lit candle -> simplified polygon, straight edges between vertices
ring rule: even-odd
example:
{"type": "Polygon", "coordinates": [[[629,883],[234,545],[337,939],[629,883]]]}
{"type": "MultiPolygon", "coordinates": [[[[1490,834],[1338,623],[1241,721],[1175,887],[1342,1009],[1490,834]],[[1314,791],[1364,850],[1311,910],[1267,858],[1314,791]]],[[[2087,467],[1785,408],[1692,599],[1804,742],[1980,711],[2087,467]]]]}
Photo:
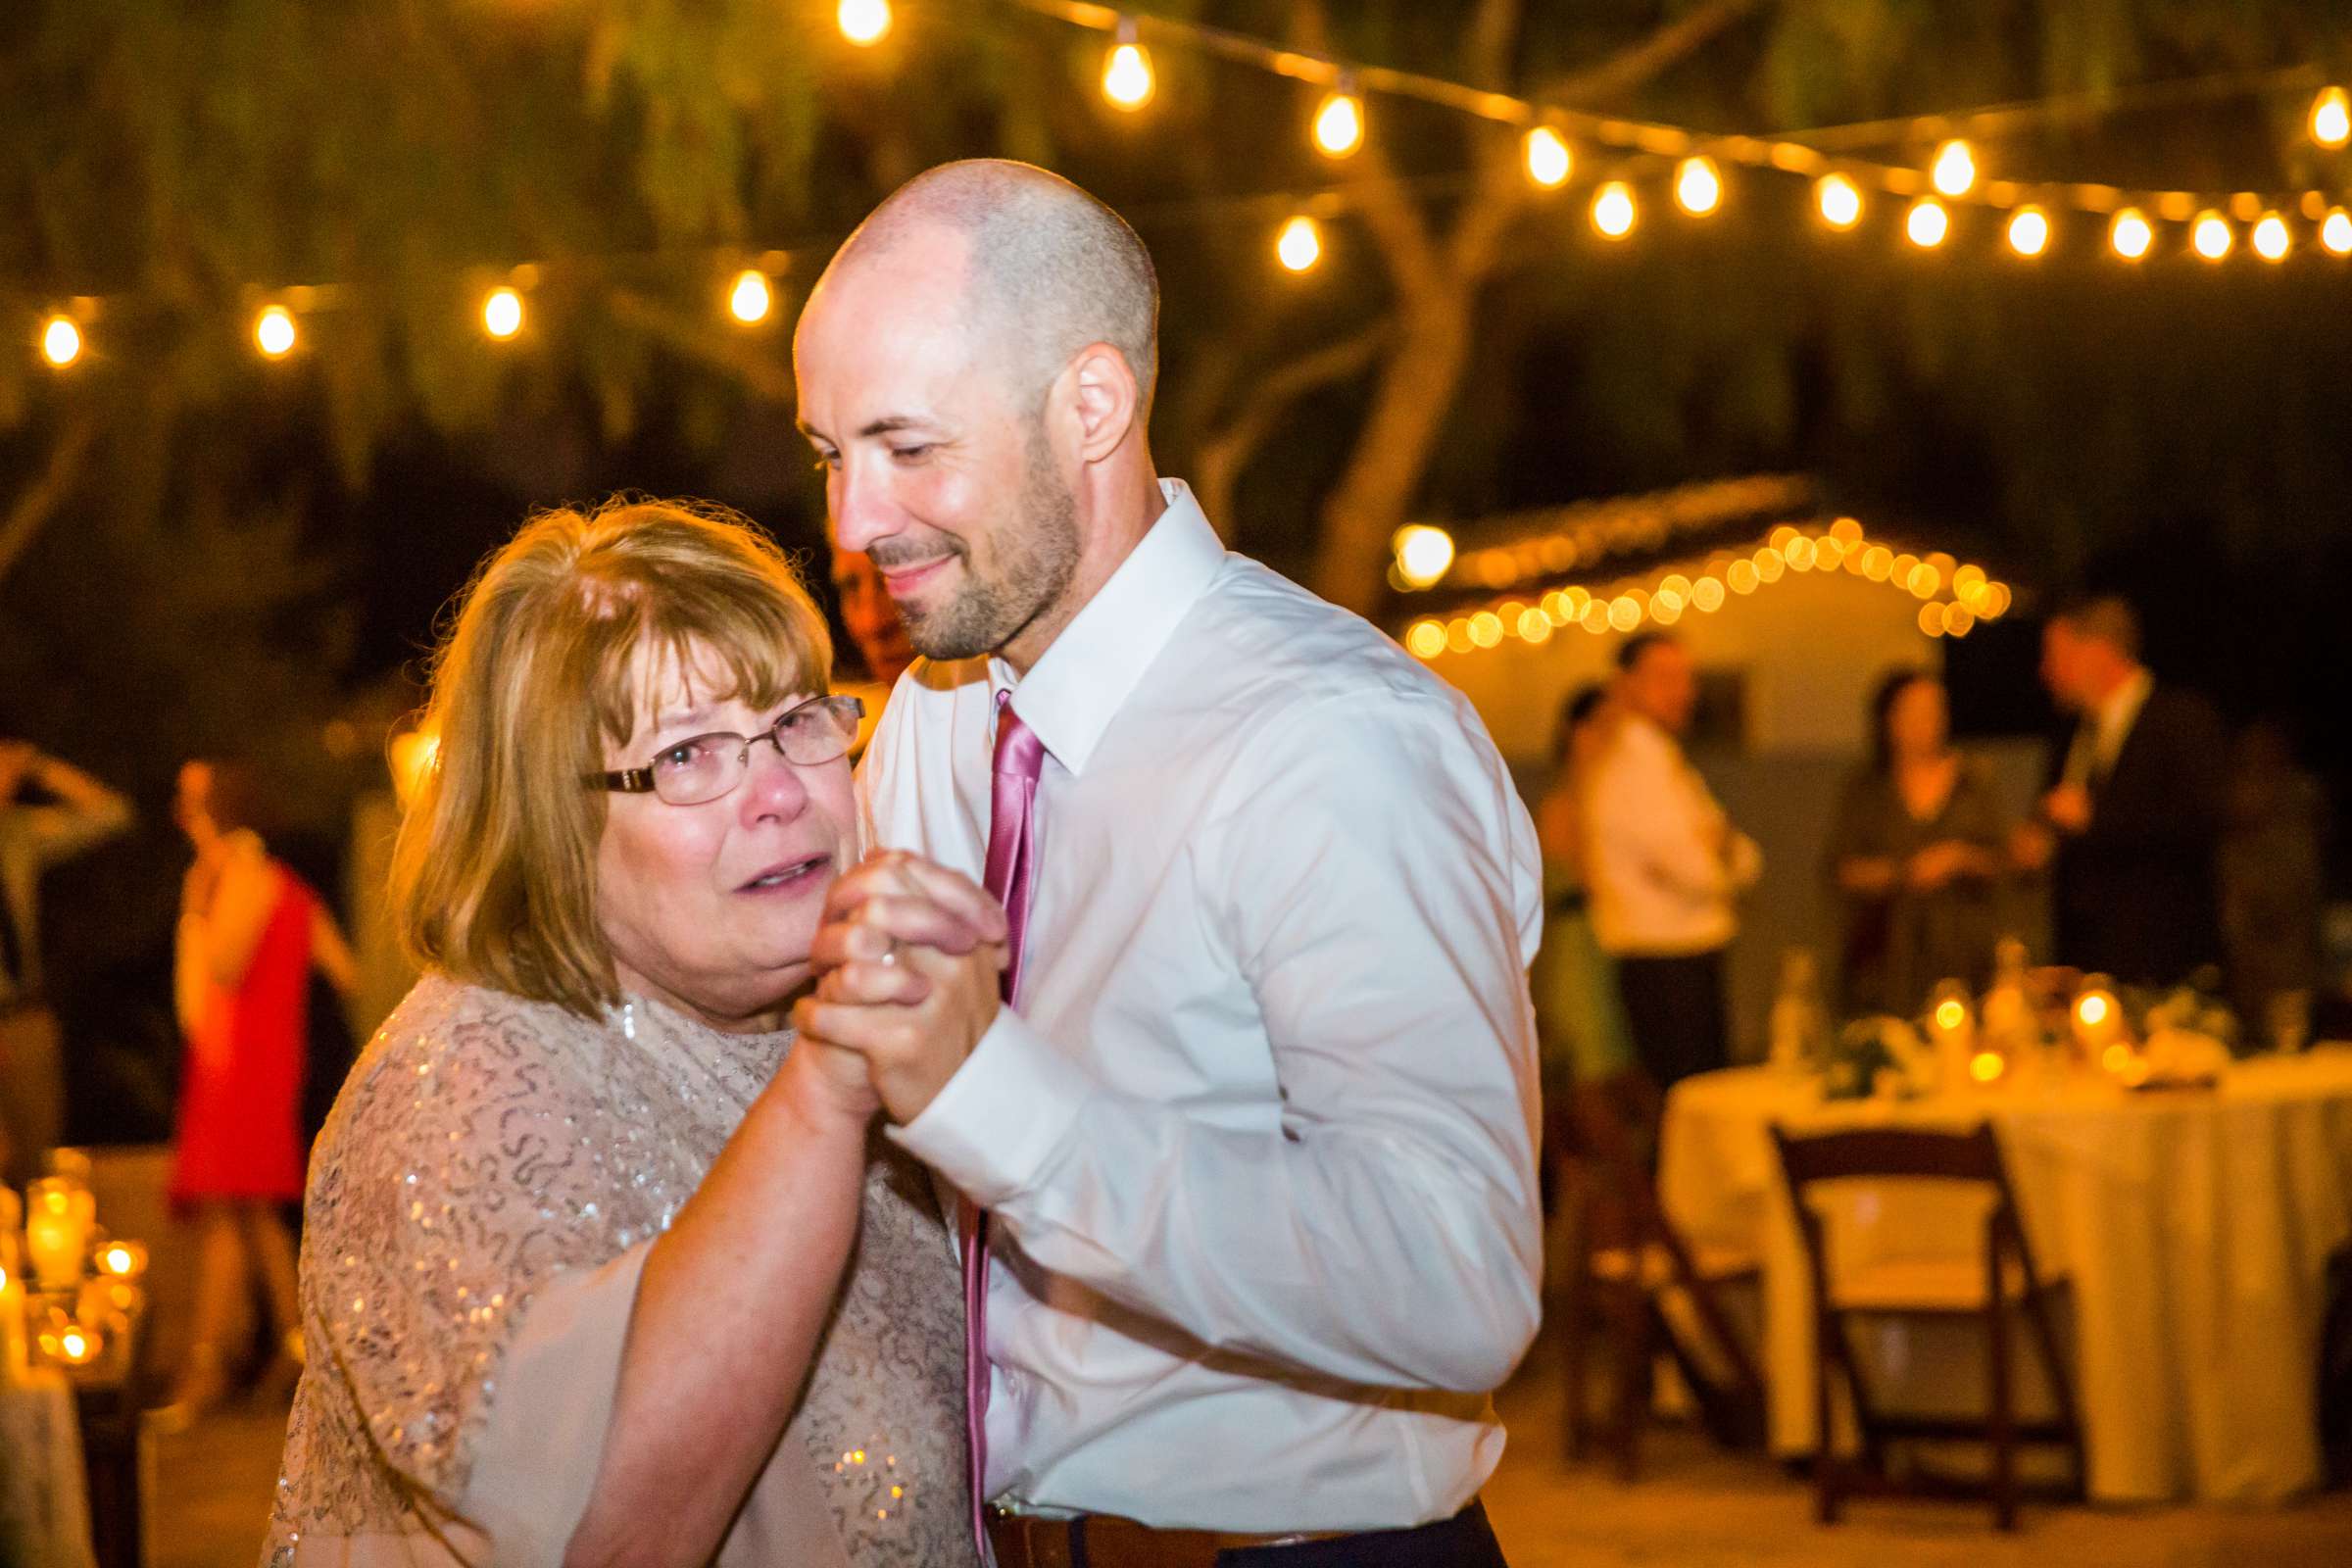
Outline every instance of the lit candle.
{"type": "Polygon", "coordinates": [[[1947,1089],[1960,1087],[1972,1079],[1970,1061],[1976,1043],[1976,1022],[1966,987],[1956,980],[1948,980],[1938,986],[1930,1006],[1927,1021],[1928,1034],[1933,1045],[1938,1082],[1947,1089]]]}
{"type": "Polygon", "coordinates": [[[52,1360],[70,1366],[84,1366],[95,1360],[105,1346],[100,1331],[58,1312],[53,1314],[39,1336],[38,1343],[43,1354],[52,1360]]]}
{"type": "Polygon", "coordinates": [[[26,1223],[26,1250],[35,1274],[44,1290],[69,1290],[79,1283],[85,1262],[89,1231],[94,1218],[94,1198],[87,1188],[70,1177],[56,1176],[37,1180],[26,1188],[30,1210],[26,1223]]]}
{"type": "Polygon", "coordinates": [[[19,1241],[21,1230],[21,1207],[14,1190],[0,1186],[0,1382],[21,1375],[26,1364],[27,1352],[19,1241]]]}
{"type": "Polygon", "coordinates": [[[101,1247],[95,1257],[100,1273],[122,1280],[135,1279],[143,1273],[148,1263],[148,1250],[144,1245],[135,1241],[117,1240],[101,1247]]]}

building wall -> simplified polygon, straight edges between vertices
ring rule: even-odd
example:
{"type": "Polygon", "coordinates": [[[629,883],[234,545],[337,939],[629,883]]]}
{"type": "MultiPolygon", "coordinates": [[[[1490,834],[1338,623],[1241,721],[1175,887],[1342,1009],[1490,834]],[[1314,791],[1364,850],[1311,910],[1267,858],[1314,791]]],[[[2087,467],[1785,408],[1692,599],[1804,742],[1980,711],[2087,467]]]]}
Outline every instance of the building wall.
{"type": "MultiPolygon", "coordinates": [[[[1854,753],[1864,744],[1868,696],[1884,670],[1902,662],[1941,669],[1940,645],[1918,630],[1919,600],[1898,589],[1840,571],[1790,574],[1746,596],[1732,595],[1715,614],[1686,613],[1674,628],[1703,670],[1739,670],[1745,686],[1745,751],[1757,755],[1796,752],[1854,753]]],[[[1438,657],[1431,668],[1471,696],[1514,767],[1544,767],[1556,713],[1565,696],[1587,681],[1606,677],[1623,637],[1571,627],[1535,646],[1508,637],[1499,648],[1438,657]]]]}
{"type": "MultiPolygon", "coordinates": [[[[1838,572],[1790,575],[1746,597],[1732,596],[1714,615],[1687,613],[1674,628],[1705,674],[1736,673],[1744,692],[1744,732],[1736,740],[1692,747],[1692,759],[1732,816],[1765,851],[1766,874],[1743,907],[1741,932],[1730,956],[1735,1052],[1744,1057],[1761,1056],[1765,1019],[1783,954],[1793,946],[1815,951],[1827,985],[1835,987],[1836,910],[1824,882],[1824,858],[1838,791],[1867,747],[1869,699],[1885,670],[1904,663],[1940,670],[1942,644],[1918,631],[1918,600],[1889,586],[1838,572]]],[[[1608,678],[1622,636],[1570,628],[1536,646],[1508,638],[1500,648],[1437,658],[1430,666],[1472,698],[1532,802],[1549,782],[1551,738],[1560,703],[1585,682],[1608,678]]],[[[2038,749],[2031,743],[2001,742],[1982,750],[2013,813],[2028,808],[2037,776],[2038,749]]],[[[2008,926],[2045,953],[2046,912],[2040,888],[2021,884],[2007,902],[2008,926]]]]}

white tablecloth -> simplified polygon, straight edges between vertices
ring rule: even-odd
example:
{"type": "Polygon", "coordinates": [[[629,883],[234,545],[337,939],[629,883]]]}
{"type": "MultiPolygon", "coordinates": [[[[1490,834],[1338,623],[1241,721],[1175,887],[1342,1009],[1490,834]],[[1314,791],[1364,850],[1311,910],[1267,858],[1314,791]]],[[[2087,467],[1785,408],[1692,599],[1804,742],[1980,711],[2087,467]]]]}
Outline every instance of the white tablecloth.
{"type": "MultiPolygon", "coordinates": [[[[2094,1498],[2119,1501],[2194,1497],[2267,1502],[2313,1487],[2321,1478],[2315,1382],[2327,1258],[2352,1241],[2352,1048],[2323,1047],[2303,1056],[2238,1062],[2218,1090],[2130,1094],[2097,1077],[2062,1077],[2002,1092],[1967,1093],[1910,1102],[1823,1102],[1812,1080],[1750,1067],[1708,1074],[1679,1084],[1668,1099],[1659,1179],[1663,1206],[1693,1238],[1758,1249],[1764,1261],[1763,1329],[1773,1448],[1787,1454],[1813,1448],[1811,1300],[1802,1250],[1767,1128],[1776,1121],[1795,1132],[1879,1123],[1963,1126],[1988,1116],[1998,1130],[2037,1266],[2071,1282],[2075,1382],[2094,1498]]],[[[1977,1254],[1983,1227],[1924,1188],[1907,1184],[1857,1198],[1830,1220],[1834,1251],[1856,1246],[1874,1256],[1977,1254]]],[[[1870,1357],[1955,1381],[1954,1346],[1962,1346],[1961,1388],[1982,1389],[1981,1353],[1947,1322],[1904,1340],[1898,1325],[1870,1357]]]]}
{"type": "Polygon", "coordinates": [[[74,1394],[64,1375],[52,1369],[12,1374],[0,1365],[0,1562],[39,1565],[43,1568],[90,1568],[93,1558],[74,1394]]]}

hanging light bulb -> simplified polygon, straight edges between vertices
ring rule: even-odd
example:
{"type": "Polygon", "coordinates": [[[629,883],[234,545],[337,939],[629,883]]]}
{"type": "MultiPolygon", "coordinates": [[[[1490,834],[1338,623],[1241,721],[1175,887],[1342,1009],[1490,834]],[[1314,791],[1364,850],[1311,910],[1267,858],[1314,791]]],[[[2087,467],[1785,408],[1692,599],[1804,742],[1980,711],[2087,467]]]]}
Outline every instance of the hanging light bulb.
{"type": "Polygon", "coordinates": [[[2331,85],[2322,90],[2314,99],[2309,116],[2310,134],[2317,144],[2328,150],[2338,150],[2352,142],[2352,97],[2342,85],[2331,85]]]}
{"type": "Polygon", "coordinates": [[[296,323],[288,311],[281,306],[272,305],[262,312],[256,321],[255,336],[258,347],[265,356],[271,359],[283,358],[294,347],[297,337],[296,323]]]}
{"type": "Polygon", "coordinates": [[[2232,247],[2234,235],[2228,220],[2217,211],[2207,210],[2197,217],[2191,226],[2192,245],[2197,254],[2209,261],[2218,262],[2226,258],[2232,247]]]}
{"type": "Polygon", "coordinates": [[[1913,204],[1906,218],[1906,231],[1912,243],[1923,249],[1934,249],[1943,242],[1949,231],[1949,217],[1942,205],[1932,198],[1923,198],[1913,204]]]}
{"type": "Polygon", "coordinates": [[[43,357],[54,368],[63,368],[72,365],[81,356],[84,338],[75,323],[64,315],[55,315],[48,318],[42,331],[41,344],[43,357]]]}
{"type": "Polygon", "coordinates": [[[1397,530],[1392,542],[1393,553],[1400,573],[1412,587],[1421,588],[1435,583],[1445,576],[1455,559],[1455,543],[1444,528],[1426,524],[1411,524],[1397,530]]]}
{"type": "Polygon", "coordinates": [[[2253,227],[2250,238],[2253,249],[2264,261],[2278,263],[2285,259],[2291,249],[2291,233],[2282,216],[2275,211],[2265,214],[2253,227]]]}
{"type": "Polygon", "coordinates": [[[1133,20],[1123,18],[1119,24],[1116,43],[1106,58],[1102,82],[1104,97],[1115,107],[1131,113],[1148,105],[1155,93],[1155,79],[1148,52],[1137,40],[1136,25],[1133,20]]]}
{"type": "Polygon", "coordinates": [[[522,325],[523,309],[520,297],[514,288],[502,287],[488,295],[483,308],[482,318],[485,330],[495,339],[504,340],[511,339],[518,333],[522,325]]]}
{"type": "Polygon", "coordinates": [[[1294,272],[1303,272],[1314,267],[1320,259],[1322,248],[1318,226],[1312,218],[1299,214],[1289,220],[1279,232],[1276,249],[1281,266],[1294,272]]]}
{"type": "Polygon", "coordinates": [[[2030,205],[2015,212],[2006,228],[2007,241],[2016,254],[2029,258],[2038,257],[2046,250],[2051,236],[2051,225],[2045,213],[2038,207],[2030,205]]]}
{"type": "Polygon", "coordinates": [[[1529,177],[1538,187],[1553,190],[1567,181],[1573,172],[1574,162],[1573,155],[1564,138],[1551,126],[1540,125],[1528,131],[1524,139],[1525,164],[1529,177]]]}
{"type": "Polygon", "coordinates": [[[1932,179],[1936,189],[1944,196],[1956,198],[1967,194],[1976,185],[1978,171],[1972,148],[1965,140],[1953,139],[1942,142],[1936,152],[1931,171],[1932,179]]]}
{"type": "Polygon", "coordinates": [[[2321,225],[2320,236],[2323,247],[2335,256],[2352,255],[2352,214],[2340,207],[2329,210],[2321,225]]]}
{"type": "Polygon", "coordinates": [[[2110,224],[2109,237],[2111,247],[2120,258],[2135,262],[2146,256],[2153,244],[2154,230],[2146,218],[2137,208],[2126,208],[2116,214],[2110,224]]]}
{"type": "Polygon", "coordinates": [[[1341,84],[1322,101],[1313,122],[1313,139],[1319,151],[1332,159],[1344,159],[1355,153],[1361,146],[1365,129],[1364,111],[1360,100],[1353,91],[1351,78],[1343,78],[1341,84]]]}
{"type": "Polygon", "coordinates": [[[1843,173],[1833,172],[1822,176],[1815,184],[1816,206],[1823,220],[1834,229],[1845,230],[1859,222],[1863,209],[1862,194],[1853,180],[1843,173]]]}
{"type": "Polygon", "coordinates": [[[891,30],[894,18],[889,0],[840,0],[836,13],[837,24],[846,40],[860,47],[869,47],[881,41],[891,30]]]}
{"type": "Polygon", "coordinates": [[[1720,208],[1724,188],[1719,169],[1712,159],[1702,156],[1692,156],[1682,161],[1677,170],[1675,191],[1678,204],[1691,216],[1707,216],[1720,208]]]}
{"type": "Polygon", "coordinates": [[[747,324],[757,323],[767,317],[772,307],[773,295],[767,276],[756,268],[738,273],[729,293],[729,311],[737,320],[747,324]]]}
{"type": "Polygon", "coordinates": [[[1631,232],[1637,220],[1637,207],[1631,187],[1622,179],[1605,182],[1596,192],[1592,207],[1592,222],[1598,232],[1609,239],[1621,239],[1631,232]]]}

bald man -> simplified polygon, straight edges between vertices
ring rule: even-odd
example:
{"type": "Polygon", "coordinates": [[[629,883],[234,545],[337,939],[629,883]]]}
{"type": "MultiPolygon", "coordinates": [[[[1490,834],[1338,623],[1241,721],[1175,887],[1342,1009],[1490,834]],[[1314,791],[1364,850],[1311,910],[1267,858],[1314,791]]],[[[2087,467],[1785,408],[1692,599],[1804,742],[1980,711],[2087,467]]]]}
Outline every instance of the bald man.
{"type": "Polygon", "coordinates": [[[820,989],[798,1012],[808,1042],[863,1054],[898,1139],[960,1195],[978,1495],[999,1568],[1040,1563],[1207,1564],[1499,1564],[1477,1494],[1504,1442],[1488,1396],[1517,1365],[1540,1317],[1533,1022],[1524,975],[1538,936],[1540,869],[1532,823],[1469,705],[1371,627],[1224,548],[1184,483],[1155,474],[1147,427],[1156,363],[1157,284],[1145,247],[1102,203],[1042,170],[989,161],[934,169],[892,196],[844,246],[811,295],[795,345],[804,428],[825,464],[836,541],[873,560],[923,660],[899,686],[860,776],[880,854],[839,884],[817,943],[820,989]]]}

